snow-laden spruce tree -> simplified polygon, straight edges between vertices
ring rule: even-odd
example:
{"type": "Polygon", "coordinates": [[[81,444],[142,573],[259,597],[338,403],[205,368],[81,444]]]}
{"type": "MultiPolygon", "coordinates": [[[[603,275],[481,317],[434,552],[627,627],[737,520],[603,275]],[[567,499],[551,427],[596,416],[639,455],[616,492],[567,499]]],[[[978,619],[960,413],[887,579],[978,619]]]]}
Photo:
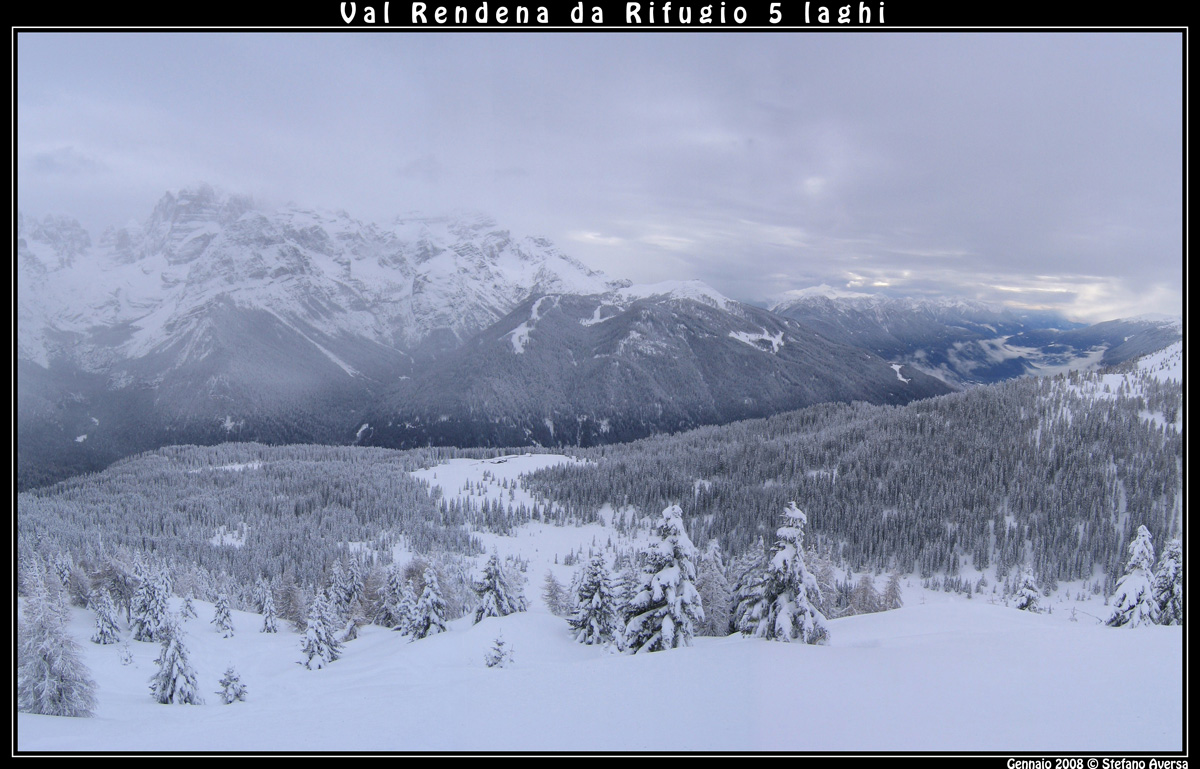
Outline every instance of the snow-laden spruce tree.
{"type": "Polygon", "coordinates": [[[263,624],[259,631],[263,633],[278,633],[277,618],[277,613],[274,601],[273,592],[268,585],[262,596],[261,604],[263,617],[263,624]]]}
{"type": "Polygon", "coordinates": [[[1183,568],[1181,543],[1179,539],[1172,539],[1163,550],[1156,568],[1152,585],[1153,601],[1155,605],[1158,623],[1164,625],[1184,625],[1183,602],[1183,568]]]}
{"type": "Polygon", "coordinates": [[[17,672],[17,707],[19,711],[47,715],[78,717],[89,717],[95,705],[95,684],[82,660],[79,646],[71,637],[65,627],[68,613],[63,592],[55,576],[46,577],[39,564],[35,564],[24,577],[26,594],[21,620],[18,625],[17,672]]]}
{"type": "Polygon", "coordinates": [[[399,606],[397,612],[398,623],[393,629],[406,635],[413,636],[419,623],[418,605],[419,600],[416,594],[414,583],[411,579],[407,579],[401,589],[399,606]]]}
{"type": "Polygon", "coordinates": [[[1136,537],[1130,544],[1128,550],[1130,557],[1123,576],[1117,584],[1113,599],[1114,610],[1106,624],[1115,627],[1125,626],[1134,627],[1154,623],[1156,619],[1156,606],[1153,599],[1151,575],[1154,563],[1154,550],[1150,534],[1144,525],[1139,527],[1136,537]]]}
{"type": "Polygon", "coordinates": [[[698,624],[705,619],[700,597],[695,587],[695,548],[684,528],[681,507],[673,505],[664,510],[655,530],[656,537],[645,550],[645,563],[640,573],[637,590],[625,608],[624,646],[627,652],[634,654],[690,646],[698,624]]]}
{"type": "Polygon", "coordinates": [[[403,579],[400,569],[393,563],[387,567],[381,604],[375,622],[382,626],[397,630],[402,630],[405,620],[402,608],[403,592],[403,579]]]}
{"type": "Polygon", "coordinates": [[[162,644],[160,653],[155,663],[160,669],[150,680],[150,691],[155,700],[162,704],[204,704],[199,694],[196,675],[188,659],[188,653],[183,643],[183,632],[178,618],[168,615],[159,629],[159,636],[162,644]]]}
{"type": "Polygon", "coordinates": [[[730,563],[730,571],[735,580],[731,604],[732,608],[729,621],[729,632],[752,633],[757,620],[751,618],[752,612],[762,601],[764,595],[767,558],[765,544],[760,536],[754,545],[747,551],[736,556],[730,563]]]}
{"type": "Polygon", "coordinates": [[[327,589],[330,604],[343,626],[350,619],[359,620],[364,619],[361,603],[364,592],[364,580],[357,562],[353,561],[342,562],[334,561],[327,589]]]}
{"type": "Polygon", "coordinates": [[[503,668],[513,661],[513,650],[507,647],[501,632],[494,641],[493,647],[485,654],[485,663],[488,668],[498,667],[503,668]]]}
{"type": "Polygon", "coordinates": [[[723,561],[719,542],[715,539],[710,541],[698,566],[696,585],[706,617],[698,630],[698,635],[711,636],[725,636],[729,633],[730,609],[733,592],[725,575],[726,568],[723,561]]]}
{"type": "Polygon", "coordinates": [[[524,597],[513,590],[508,577],[497,555],[493,554],[486,563],[481,578],[472,585],[473,589],[479,599],[475,615],[475,624],[487,617],[499,617],[527,610],[524,597]]]}
{"type": "Polygon", "coordinates": [[[803,543],[806,515],[793,503],[783,512],[783,524],[777,531],[777,538],[762,581],[761,595],[757,602],[749,603],[740,621],[742,632],[758,637],[787,642],[796,641],[811,644],[825,644],[829,638],[825,618],[818,608],[821,601],[821,594],[816,577],[807,569],[803,556],[803,543]]]}
{"type": "Polygon", "coordinates": [[[210,623],[215,625],[216,631],[222,633],[224,638],[229,638],[233,636],[234,632],[228,598],[223,594],[218,596],[217,600],[214,607],[214,615],[210,623]]]}
{"type": "Polygon", "coordinates": [[[861,576],[853,589],[850,600],[851,607],[854,614],[876,613],[882,610],[882,599],[875,586],[873,575],[868,573],[861,576]]]}
{"type": "Polygon", "coordinates": [[[551,571],[547,570],[544,578],[542,596],[545,603],[550,612],[556,616],[568,616],[571,612],[571,600],[566,589],[555,577],[551,571]]]}
{"type": "Polygon", "coordinates": [[[307,617],[305,634],[302,644],[302,651],[305,655],[304,666],[309,669],[319,669],[340,657],[341,645],[336,636],[339,625],[339,621],[329,599],[324,591],[320,591],[311,605],[307,617]]]}
{"type": "Polygon", "coordinates": [[[117,621],[117,610],[108,591],[100,586],[93,594],[90,602],[96,612],[96,630],[90,640],[94,643],[105,645],[118,643],[120,639],[120,633],[117,621]]]}
{"type": "Polygon", "coordinates": [[[1015,605],[1017,609],[1036,613],[1039,612],[1039,604],[1041,596],[1033,573],[1027,568],[1023,568],[1019,576],[1015,597],[1015,605]]]}
{"type": "Polygon", "coordinates": [[[142,565],[139,561],[140,582],[133,596],[131,625],[134,640],[151,642],[160,641],[169,616],[169,605],[168,601],[170,593],[169,579],[165,568],[142,565]]]}
{"type": "Polygon", "coordinates": [[[611,578],[603,555],[595,554],[583,569],[577,584],[574,599],[574,610],[568,620],[574,638],[581,643],[588,645],[598,645],[614,642],[620,633],[619,608],[611,578]]]}
{"type": "Polygon", "coordinates": [[[193,600],[192,593],[189,591],[184,597],[181,605],[180,616],[182,622],[186,622],[190,618],[196,618],[198,617],[193,600]]]}
{"type": "Polygon", "coordinates": [[[903,605],[902,594],[899,574],[894,572],[890,575],[882,600],[882,610],[891,610],[901,608],[903,605]]]}
{"type": "Polygon", "coordinates": [[[445,623],[446,609],[446,604],[434,569],[430,568],[425,571],[426,585],[416,606],[415,619],[411,635],[415,639],[420,639],[448,630],[445,623]]]}
{"type": "Polygon", "coordinates": [[[222,700],[223,704],[231,704],[238,701],[245,701],[247,696],[247,690],[233,666],[228,667],[219,683],[222,688],[218,693],[222,700]]]}

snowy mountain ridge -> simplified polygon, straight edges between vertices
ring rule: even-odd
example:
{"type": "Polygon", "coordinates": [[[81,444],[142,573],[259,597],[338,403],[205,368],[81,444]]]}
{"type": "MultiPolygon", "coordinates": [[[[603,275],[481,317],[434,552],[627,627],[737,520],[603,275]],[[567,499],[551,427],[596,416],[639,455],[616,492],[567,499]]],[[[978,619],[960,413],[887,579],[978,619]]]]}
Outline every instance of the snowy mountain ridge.
{"type": "Polygon", "coordinates": [[[1148,315],[1085,326],[1053,313],[1019,312],[1005,307],[956,298],[899,297],[841,291],[824,285],[790,292],[772,306],[772,311],[810,326],[831,339],[864,348],[957,385],[986,384],[1026,375],[1043,375],[1069,370],[1087,370],[1114,365],[1163,347],[1180,337],[1182,322],[1169,316],[1148,315]]]}
{"type": "Polygon", "coordinates": [[[40,222],[18,218],[19,356],[44,366],[57,357],[67,357],[89,370],[99,370],[119,359],[139,358],[163,350],[182,335],[203,336],[207,311],[222,299],[240,307],[268,310],[286,325],[332,337],[350,335],[407,352],[435,335],[459,342],[497,319],[535,290],[593,294],[622,286],[558,251],[543,238],[515,237],[486,216],[408,217],[384,226],[364,223],[343,212],[330,213],[292,206],[276,211],[259,210],[249,199],[201,187],[164,195],[145,224],[106,232],[95,246],[74,220],[50,216],[40,222]],[[107,331],[119,331],[120,340],[108,339],[107,331]]]}

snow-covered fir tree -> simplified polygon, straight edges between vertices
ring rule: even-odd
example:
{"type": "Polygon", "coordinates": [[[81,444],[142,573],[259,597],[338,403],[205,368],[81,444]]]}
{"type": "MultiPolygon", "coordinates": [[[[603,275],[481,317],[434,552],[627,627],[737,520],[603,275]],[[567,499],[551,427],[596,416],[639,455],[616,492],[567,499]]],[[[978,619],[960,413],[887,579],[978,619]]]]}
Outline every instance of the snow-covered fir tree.
{"type": "Polygon", "coordinates": [[[729,632],[752,633],[752,627],[749,617],[750,611],[762,601],[765,587],[764,583],[767,566],[767,555],[764,543],[761,536],[750,549],[734,558],[730,564],[730,571],[734,578],[734,585],[729,623],[729,632]]]}
{"type": "Polygon", "coordinates": [[[233,636],[234,632],[228,598],[225,594],[219,595],[214,607],[214,615],[210,623],[214,625],[217,632],[222,633],[224,638],[229,638],[233,636]]]}
{"type": "Polygon", "coordinates": [[[198,614],[195,608],[193,600],[192,593],[189,591],[183,599],[180,612],[180,617],[182,622],[186,622],[190,618],[197,618],[198,614]]]}
{"type": "Polygon", "coordinates": [[[1129,546],[1129,559],[1124,574],[1117,584],[1113,600],[1114,609],[1106,624],[1115,627],[1127,626],[1134,627],[1154,623],[1156,619],[1156,607],[1153,596],[1151,575],[1154,563],[1154,550],[1150,534],[1146,526],[1139,526],[1136,536],[1129,546]]]}
{"type": "Polygon", "coordinates": [[[358,630],[360,619],[352,616],[343,623],[342,629],[339,635],[339,640],[345,643],[357,639],[358,635],[358,630]]]}
{"type": "Polygon", "coordinates": [[[331,606],[340,620],[344,621],[351,618],[362,619],[362,612],[360,604],[363,593],[363,581],[356,562],[337,560],[332,567],[327,590],[331,606]]]}
{"type": "Polygon", "coordinates": [[[238,701],[245,701],[247,696],[247,690],[233,666],[229,666],[225,672],[219,683],[221,690],[217,692],[221,699],[223,704],[231,704],[238,701]]]}
{"type": "Polygon", "coordinates": [[[310,606],[302,648],[305,659],[302,663],[309,669],[319,669],[340,657],[341,645],[336,636],[338,621],[336,614],[324,592],[319,592],[310,606]]]}
{"type": "Polygon", "coordinates": [[[681,508],[676,504],[665,508],[655,530],[656,536],[647,547],[637,591],[626,607],[624,641],[626,651],[634,654],[690,646],[698,624],[703,621],[705,615],[694,583],[696,575],[694,563],[696,552],[683,524],[681,508]]]}
{"type": "Polygon", "coordinates": [[[749,603],[740,621],[743,633],[785,642],[797,641],[812,644],[825,644],[828,639],[825,616],[817,608],[821,601],[821,594],[816,577],[807,569],[803,556],[805,514],[793,503],[783,512],[783,524],[777,531],[777,538],[763,579],[761,596],[757,602],[749,603]]]}
{"type": "Polygon", "coordinates": [[[406,635],[414,635],[415,629],[419,623],[418,606],[419,600],[416,593],[413,581],[409,578],[404,584],[401,590],[397,616],[398,623],[394,629],[406,635]]]}
{"type": "Polygon", "coordinates": [[[873,575],[864,573],[859,579],[854,588],[850,598],[850,607],[853,614],[875,613],[882,610],[882,599],[875,587],[873,575]]]}
{"type": "Polygon", "coordinates": [[[1179,539],[1172,539],[1163,549],[1153,578],[1152,591],[1158,623],[1164,625],[1184,625],[1183,600],[1183,568],[1181,543],[1179,539]]]}
{"type": "Polygon", "coordinates": [[[53,575],[46,577],[39,564],[34,566],[25,581],[27,594],[18,628],[17,669],[17,709],[23,712],[57,716],[89,717],[95,705],[95,684],[82,660],[80,648],[66,630],[67,610],[61,585],[53,575]],[[45,584],[53,579],[54,585],[45,584]]]}
{"type": "Polygon", "coordinates": [[[269,581],[264,577],[260,576],[255,582],[252,592],[252,598],[260,613],[262,612],[267,594],[273,592],[269,581]]]}
{"type": "Polygon", "coordinates": [[[198,689],[196,674],[188,659],[188,653],[183,643],[183,632],[177,617],[168,615],[159,632],[161,647],[159,655],[155,662],[159,670],[150,680],[150,691],[155,700],[162,704],[204,704],[198,689]]]}
{"type": "Polygon", "coordinates": [[[1028,568],[1023,568],[1019,576],[1015,597],[1015,605],[1017,609],[1038,613],[1041,595],[1038,589],[1036,580],[1033,574],[1028,568]]]}
{"type": "Polygon", "coordinates": [[[893,572],[890,576],[881,601],[883,610],[891,610],[901,608],[903,605],[900,577],[898,573],[893,572]]]}
{"type": "Polygon", "coordinates": [[[117,623],[117,610],[108,591],[102,587],[93,592],[91,603],[96,613],[96,629],[90,640],[94,643],[105,645],[117,643],[120,639],[120,632],[117,623]]]}
{"type": "Polygon", "coordinates": [[[415,614],[416,618],[411,635],[416,640],[447,631],[445,622],[446,606],[435,570],[431,568],[426,570],[425,575],[426,585],[417,604],[415,614]]]}
{"type": "Polygon", "coordinates": [[[715,539],[710,541],[697,568],[696,588],[701,598],[701,603],[704,608],[705,618],[698,629],[698,634],[706,636],[727,636],[730,617],[730,609],[733,593],[725,574],[726,570],[722,557],[719,542],[715,539]]]}
{"type": "Polygon", "coordinates": [[[394,562],[387,567],[382,598],[375,620],[376,624],[393,629],[399,630],[405,622],[401,606],[403,594],[403,578],[400,570],[394,562]]]}
{"type": "Polygon", "coordinates": [[[272,589],[268,586],[262,596],[262,604],[263,624],[259,631],[263,633],[278,633],[277,618],[277,614],[272,589]]]}
{"type": "Polygon", "coordinates": [[[542,596],[548,609],[556,616],[565,616],[571,613],[571,601],[566,589],[555,577],[551,571],[547,570],[544,578],[542,596]]]}
{"type": "Polygon", "coordinates": [[[50,566],[49,573],[53,574],[59,580],[59,584],[65,589],[68,587],[71,573],[74,568],[74,563],[69,553],[60,551],[54,554],[50,559],[50,566]]]}
{"type": "Polygon", "coordinates": [[[603,555],[595,554],[582,570],[582,574],[577,581],[574,599],[574,610],[568,621],[575,639],[581,643],[589,645],[598,645],[616,641],[621,632],[618,602],[603,555]]]}
{"type": "Polygon", "coordinates": [[[844,596],[848,598],[848,591],[839,590],[840,582],[828,551],[822,551],[809,547],[804,550],[805,563],[810,573],[814,575],[821,597],[817,609],[827,618],[835,618],[842,615],[848,606],[848,601],[841,603],[840,599],[844,596]]]}
{"type": "Polygon", "coordinates": [[[512,590],[508,577],[497,555],[493,554],[485,564],[482,577],[472,586],[479,600],[475,615],[475,624],[487,617],[503,616],[527,610],[524,597],[512,590]]]}
{"type": "MultiPolygon", "coordinates": [[[[623,614],[624,609],[638,592],[641,576],[638,568],[632,559],[628,559],[620,567],[614,562],[614,577],[613,581],[614,591],[618,605],[621,609],[621,625],[623,634],[624,618],[623,614]]],[[[618,639],[618,643],[623,643],[623,636],[618,639]]]]}
{"type": "Polygon", "coordinates": [[[513,656],[513,651],[504,641],[501,632],[495,640],[492,647],[485,656],[485,663],[487,667],[504,667],[511,663],[513,656]]]}
{"type": "Polygon", "coordinates": [[[131,625],[134,640],[152,642],[161,640],[169,612],[169,605],[168,601],[170,593],[169,581],[165,568],[142,565],[141,580],[133,596],[131,625]]]}

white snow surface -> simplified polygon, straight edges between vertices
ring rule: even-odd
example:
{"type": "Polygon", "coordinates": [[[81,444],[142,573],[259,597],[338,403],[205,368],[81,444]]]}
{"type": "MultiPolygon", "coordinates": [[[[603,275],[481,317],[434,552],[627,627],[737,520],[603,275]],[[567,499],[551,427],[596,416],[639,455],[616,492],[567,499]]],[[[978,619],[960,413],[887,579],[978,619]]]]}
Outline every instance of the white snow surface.
{"type": "MultiPolygon", "coordinates": [[[[1102,374],[1092,373],[1079,377],[1076,382],[1064,386],[1086,399],[1113,399],[1123,392],[1134,398],[1145,395],[1145,380],[1183,382],[1184,375],[1183,352],[1183,342],[1179,341],[1154,353],[1143,356],[1135,361],[1131,370],[1102,374]]],[[[1153,422],[1159,427],[1169,427],[1179,432],[1183,432],[1185,407],[1180,407],[1172,419],[1165,414],[1143,410],[1140,416],[1145,420],[1153,422]]]]}
{"type": "Polygon", "coordinates": [[[779,349],[784,346],[784,332],[780,331],[773,335],[769,334],[764,328],[762,332],[757,334],[745,332],[730,332],[729,336],[757,349],[765,351],[765,348],[760,343],[766,343],[770,345],[772,353],[778,353],[779,349]]]}
{"type": "Polygon", "coordinates": [[[628,301],[659,296],[666,296],[673,299],[689,299],[723,309],[727,309],[736,303],[702,281],[696,280],[685,281],[674,280],[648,284],[636,284],[622,288],[614,293],[622,299],[628,301]]]}
{"type": "MultiPolygon", "coordinates": [[[[567,586],[577,567],[563,565],[566,553],[611,552],[608,542],[645,544],[646,532],[624,540],[612,526],[614,510],[601,510],[604,525],[560,526],[532,522],[510,536],[476,532],[488,553],[519,556],[530,564],[524,575],[530,611],[472,624],[473,614],[449,623],[448,632],[415,642],[379,626],[364,626],[338,660],[318,671],[301,666],[301,636],[281,620],[279,634],[260,634],[261,615],[233,610],[234,638],[223,638],[210,623],[213,606],[197,600],[198,618],[186,622],[186,645],[206,700],[202,706],[157,705],[147,690],[159,644],[129,641],[104,647],[89,642],[95,615],[72,608],[69,628],[97,685],[96,717],[79,719],[17,714],[16,750],[56,752],[394,752],[519,751],[1050,752],[1115,753],[1183,750],[1183,635],[1180,627],[1107,628],[1097,621],[1111,610],[1073,584],[1045,602],[1054,613],[1032,614],[1004,606],[993,597],[926,591],[913,576],[903,579],[904,609],[829,620],[829,646],[786,644],[742,637],[697,637],[689,648],[632,656],[574,642],[565,620],[550,614],[540,596],[546,570],[567,586]],[[233,664],[249,692],[246,702],[220,704],[218,679],[233,664]],[[483,660],[501,633],[514,658],[505,668],[488,668],[483,660]],[[132,652],[133,664],[121,664],[123,645],[132,652]]],[[[414,473],[449,496],[486,498],[530,505],[540,502],[521,486],[522,475],[541,467],[581,461],[567,456],[530,454],[482,460],[458,459],[414,473]]],[[[221,544],[232,545],[230,532],[217,532],[221,544]]],[[[396,552],[400,564],[412,555],[396,552]]]]}
{"type": "Polygon", "coordinates": [[[1183,342],[1179,341],[1157,352],[1144,356],[1137,361],[1137,370],[1145,373],[1159,381],[1171,381],[1182,382],[1184,377],[1183,350],[1183,342]]]}
{"type": "MultiPolygon", "coordinates": [[[[87,642],[94,624],[92,612],[73,608],[70,628],[98,685],[96,716],[87,720],[18,714],[16,742],[18,751],[218,751],[988,751],[1157,752],[1182,750],[1182,634],[1179,627],[1109,628],[1086,621],[1068,622],[1061,611],[1047,617],[934,592],[926,603],[891,611],[830,621],[831,645],[820,647],[743,638],[696,638],[693,647],[630,657],[573,642],[566,623],[535,601],[530,611],[471,625],[472,616],[449,623],[449,632],[416,642],[372,625],[344,647],[344,657],[319,671],[299,665],[301,636],[282,624],[278,634],[260,634],[261,616],[234,610],[235,637],[224,639],[210,624],[212,605],[196,602],[199,617],[186,623],[186,645],[206,698],[203,706],[158,705],[147,692],[159,644],[128,642],[134,664],[121,665],[121,644],[101,646],[87,642]],[[249,691],[246,702],[220,705],[217,680],[232,663],[249,691]],[[485,667],[484,657],[501,631],[515,658],[503,669],[485,667]]],[[[542,573],[531,569],[531,589],[542,573]]]]}
{"type": "Polygon", "coordinates": [[[772,312],[799,299],[805,299],[815,297],[820,297],[832,299],[870,299],[876,295],[867,293],[850,291],[833,287],[824,283],[819,285],[786,291],[770,304],[772,312]]]}
{"type": "Polygon", "coordinates": [[[519,325],[506,335],[510,340],[515,354],[523,354],[531,332],[535,325],[541,318],[542,307],[545,302],[549,301],[556,306],[559,300],[557,296],[545,296],[536,300],[532,306],[530,318],[519,325]]]}
{"type": "MultiPolygon", "coordinates": [[[[16,750],[56,752],[337,752],[576,751],[993,752],[1157,753],[1183,750],[1183,637],[1181,627],[1107,628],[1098,621],[1112,610],[1076,582],[1043,602],[1053,613],[1032,614],[1002,605],[993,594],[964,595],[924,590],[915,575],[902,578],[904,609],[829,620],[829,646],[786,644],[742,637],[696,638],[691,647],[631,657],[574,642],[566,621],[549,613],[540,595],[547,570],[566,586],[579,567],[563,565],[566,553],[611,552],[609,544],[645,546],[645,530],[624,538],[611,526],[617,511],[601,509],[603,525],[559,526],[535,522],[516,528],[512,537],[475,531],[487,552],[528,560],[525,591],[530,611],[472,624],[473,614],[449,623],[449,632],[415,642],[384,628],[366,625],[338,660],[318,671],[301,666],[301,636],[281,620],[279,634],[260,634],[261,615],[234,610],[235,637],[224,639],[210,623],[213,606],[197,600],[198,618],[187,621],[185,643],[206,699],[202,706],[157,705],[147,687],[160,645],[128,641],[103,647],[89,642],[95,614],[72,608],[70,626],[98,688],[95,718],[79,719],[17,714],[16,750]],[[248,690],[248,701],[221,705],[217,681],[232,664],[248,690]],[[488,668],[483,660],[501,632],[514,660],[505,668],[488,668]],[[131,650],[133,664],[121,664],[122,646],[131,650]]],[[[522,476],[538,468],[582,461],[562,455],[526,454],[480,460],[457,459],[413,473],[450,497],[498,500],[514,505],[545,504],[522,487],[522,476]]],[[[240,532],[218,531],[213,544],[234,545],[240,532]]],[[[618,514],[638,518],[660,512],[625,509],[618,514]]],[[[403,564],[412,554],[397,550],[396,561],[403,564]]]]}
{"type": "Polygon", "coordinates": [[[448,499],[459,499],[463,501],[474,498],[476,502],[495,501],[515,508],[521,505],[532,508],[541,502],[521,486],[521,476],[543,468],[567,464],[578,464],[584,461],[572,457],[552,454],[523,454],[486,459],[452,459],[435,467],[414,471],[411,475],[430,484],[431,488],[440,487],[442,496],[448,499]],[[509,488],[503,488],[506,481],[509,488]]]}

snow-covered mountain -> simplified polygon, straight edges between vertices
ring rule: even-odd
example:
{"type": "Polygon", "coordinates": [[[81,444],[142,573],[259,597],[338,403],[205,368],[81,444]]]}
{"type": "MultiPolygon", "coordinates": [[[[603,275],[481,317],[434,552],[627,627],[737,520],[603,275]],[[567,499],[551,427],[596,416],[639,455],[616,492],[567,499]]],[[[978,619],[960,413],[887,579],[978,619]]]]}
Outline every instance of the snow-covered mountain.
{"type": "Polygon", "coordinates": [[[823,402],[862,401],[899,404],[952,391],[950,386],[914,369],[894,364],[862,349],[834,343],[796,322],[729,299],[702,283],[696,281],[627,287],[601,295],[546,294],[528,299],[506,317],[409,380],[400,381],[360,438],[375,445],[408,446],[462,443],[464,435],[484,439],[488,445],[592,445],[771,414],[823,402]]]}
{"type": "MultiPolygon", "coordinates": [[[[267,312],[282,331],[305,336],[318,349],[321,341],[352,337],[408,353],[434,338],[449,347],[499,319],[534,290],[595,294],[613,287],[608,280],[538,238],[519,238],[482,215],[398,219],[385,226],[360,222],[344,212],[331,213],[293,207],[268,212],[255,207],[249,199],[223,194],[205,186],[164,196],[145,224],[105,233],[95,246],[75,221],[63,218],[19,222],[18,239],[21,321],[19,329],[19,357],[46,366],[54,359],[66,359],[89,371],[173,349],[169,365],[181,366],[215,351],[205,339],[224,306],[267,312]]],[[[322,353],[351,376],[355,367],[328,348],[322,353]]]]}
{"type": "Polygon", "coordinates": [[[27,470],[41,453],[96,455],[73,469],[92,469],[126,453],[168,443],[250,437],[265,440],[343,440],[358,411],[384,384],[412,374],[419,363],[452,349],[501,318],[534,292],[600,293],[623,285],[583,266],[540,238],[517,237],[482,215],[400,218],[386,225],[364,223],[343,212],[322,212],[292,206],[269,212],[247,199],[202,186],[164,196],[144,223],[105,233],[95,243],[74,219],[18,217],[18,298],[19,450],[27,470]]]}
{"type": "Polygon", "coordinates": [[[1052,313],[1018,313],[1003,307],[959,299],[931,298],[897,298],[820,286],[789,292],[772,306],[772,310],[816,329],[831,340],[865,348],[885,358],[919,368],[952,384],[991,383],[1029,374],[1053,373],[1070,368],[1090,368],[1114,365],[1161,348],[1180,338],[1180,320],[1169,316],[1132,318],[1085,326],[1052,313]]]}
{"type": "Polygon", "coordinates": [[[1141,319],[1083,328],[964,302],[899,300],[820,289],[796,292],[770,312],[729,300],[701,282],[672,282],[637,287],[591,270],[541,238],[516,236],[482,214],[400,217],[386,224],[365,223],[344,212],[317,211],[293,205],[271,210],[204,185],[164,196],[144,221],[92,237],[72,218],[17,218],[18,485],[23,488],[103,466],[124,455],[165,445],[229,441],[493,445],[609,442],[772,413],[825,401],[901,403],[946,392],[961,383],[989,382],[1076,363],[1115,363],[1179,339],[1179,328],[1161,320],[1141,319]]]}

